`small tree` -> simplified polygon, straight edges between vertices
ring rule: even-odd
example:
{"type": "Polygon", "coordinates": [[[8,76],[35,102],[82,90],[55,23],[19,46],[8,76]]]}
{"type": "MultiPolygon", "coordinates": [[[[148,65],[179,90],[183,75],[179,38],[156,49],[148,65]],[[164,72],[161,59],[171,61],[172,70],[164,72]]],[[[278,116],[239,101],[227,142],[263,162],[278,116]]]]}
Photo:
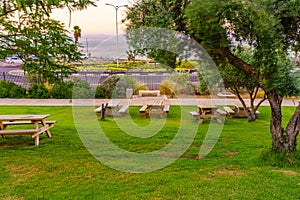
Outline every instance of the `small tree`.
{"type": "Polygon", "coordinates": [[[54,1],[42,0],[36,1],[4,0],[0,2],[0,23],[1,27],[0,34],[0,56],[4,57],[7,55],[16,54],[22,57],[24,61],[23,69],[29,74],[38,76],[38,82],[54,82],[63,77],[68,76],[70,72],[75,71],[75,69],[72,65],[66,64],[74,61],[79,61],[81,53],[77,51],[76,45],[68,35],[68,33],[63,24],[56,20],[51,19],[51,14],[53,9],[67,7],[71,11],[85,9],[86,7],[91,5],[95,6],[95,2],[91,0],[70,0],[54,1]],[[32,59],[29,55],[34,55],[39,59],[32,59]],[[59,73],[59,78],[57,75],[59,73]]]}
{"type": "MultiPolygon", "coordinates": [[[[248,106],[247,106],[245,101],[241,94],[245,92],[248,94],[250,101],[250,112],[247,112],[248,120],[251,121],[255,121],[256,117],[256,112],[261,104],[268,98],[264,94],[263,97],[255,106],[255,101],[257,97],[259,91],[262,90],[259,83],[254,79],[246,74],[241,70],[226,62],[219,64],[219,68],[225,87],[231,90],[238,98],[246,111],[248,106]]],[[[235,54],[244,59],[248,63],[256,67],[256,65],[254,57],[253,52],[250,48],[243,47],[236,49],[235,54]]]]}

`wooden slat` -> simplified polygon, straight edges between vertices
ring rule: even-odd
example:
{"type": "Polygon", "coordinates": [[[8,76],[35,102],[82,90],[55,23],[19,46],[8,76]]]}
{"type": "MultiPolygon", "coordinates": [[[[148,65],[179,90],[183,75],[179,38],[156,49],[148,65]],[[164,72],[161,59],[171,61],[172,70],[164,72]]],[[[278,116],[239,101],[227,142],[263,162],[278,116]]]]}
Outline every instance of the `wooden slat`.
{"type": "MultiPolygon", "coordinates": [[[[30,121],[14,121],[10,122],[3,122],[2,124],[7,126],[8,125],[23,125],[34,124],[30,121]]],[[[46,124],[54,124],[57,122],[55,121],[45,121],[46,124]]],[[[40,121],[39,124],[41,123],[40,121]]]]}
{"type": "Polygon", "coordinates": [[[118,112],[121,114],[125,114],[125,113],[127,110],[129,106],[127,105],[122,106],[121,108],[118,112]]]}
{"type": "Polygon", "coordinates": [[[0,120],[3,121],[7,121],[24,120],[41,120],[50,116],[50,114],[45,114],[43,115],[0,115],[0,120]]]}
{"type": "Polygon", "coordinates": [[[163,109],[164,112],[169,113],[169,111],[170,105],[165,105],[163,109]]]}
{"type": "Polygon", "coordinates": [[[0,135],[10,135],[25,134],[31,134],[36,133],[40,130],[32,129],[20,129],[18,130],[0,130],[0,135]]]}
{"type": "Polygon", "coordinates": [[[200,114],[198,112],[192,111],[189,113],[195,118],[201,117],[200,116],[200,114]]]}
{"type": "Polygon", "coordinates": [[[226,115],[226,112],[222,110],[219,109],[218,108],[216,112],[221,115],[226,115]]]}
{"type": "Polygon", "coordinates": [[[224,110],[229,114],[234,114],[235,113],[230,107],[226,106],[224,106],[224,110]]]}
{"type": "Polygon", "coordinates": [[[142,107],[139,111],[140,113],[144,113],[146,111],[147,107],[145,104],[143,107],[142,105],[142,107]]]}

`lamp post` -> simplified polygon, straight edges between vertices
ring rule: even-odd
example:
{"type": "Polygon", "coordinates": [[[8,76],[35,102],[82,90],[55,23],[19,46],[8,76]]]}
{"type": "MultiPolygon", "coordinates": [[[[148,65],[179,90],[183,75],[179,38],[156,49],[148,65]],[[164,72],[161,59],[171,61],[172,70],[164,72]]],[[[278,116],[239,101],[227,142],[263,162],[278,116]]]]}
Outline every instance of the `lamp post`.
{"type": "Polygon", "coordinates": [[[128,7],[128,5],[118,5],[120,6],[116,5],[118,6],[112,4],[106,3],[105,5],[111,6],[115,8],[116,12],[116,43],[117,59],[117,69],[119,65],[119,63],[118,56],[119,58],[118,51],[118,16],[117,12],[118,14],[118,9],[122,7],[128,7]]]}

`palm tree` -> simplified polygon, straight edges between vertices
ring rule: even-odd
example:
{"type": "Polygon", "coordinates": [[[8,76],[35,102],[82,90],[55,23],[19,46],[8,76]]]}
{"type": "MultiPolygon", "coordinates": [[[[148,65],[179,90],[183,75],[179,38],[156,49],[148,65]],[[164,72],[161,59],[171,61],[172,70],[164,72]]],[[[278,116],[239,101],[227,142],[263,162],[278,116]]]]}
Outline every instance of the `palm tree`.
{"type": "Polygon", "coordinates": [[[76,26],[73,27],[74,35],[75,44],[79,43],[78,42],[78,39],[81,38],[81,31],[80,27],[76,25],[76,26]]]}

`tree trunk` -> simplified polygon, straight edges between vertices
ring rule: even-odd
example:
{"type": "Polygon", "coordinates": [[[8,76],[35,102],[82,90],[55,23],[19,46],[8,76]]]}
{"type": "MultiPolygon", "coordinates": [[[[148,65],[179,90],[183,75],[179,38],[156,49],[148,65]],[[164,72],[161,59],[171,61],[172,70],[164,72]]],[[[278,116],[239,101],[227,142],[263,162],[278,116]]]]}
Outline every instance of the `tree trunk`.
{"type": "Polygon", "coordinates": [[[270,103],[271,111],[270,131],[272,136],[272,148],[277,152],[281,152],[288,153],[292,152],[296,150],[296,139],[300,129],[300,108],[299,104],[294,114],[290,120],[285,131],[283,127],[282,126],[282,115],[281,106],[283,97],[275,92],[273,89],[272,91],[268,92],[267,95],[269,103],[270,103]]]}
{"type": "Polygon", "coordinates": [[[297,140],[297,136],[299,132],[300,128],[300,104],[299,104],[296,109],[286,128],[285,135],[286,133],[287,141],[287,149],[289,149],[289,152],[292,152],[296,150],[297,140]]]}

